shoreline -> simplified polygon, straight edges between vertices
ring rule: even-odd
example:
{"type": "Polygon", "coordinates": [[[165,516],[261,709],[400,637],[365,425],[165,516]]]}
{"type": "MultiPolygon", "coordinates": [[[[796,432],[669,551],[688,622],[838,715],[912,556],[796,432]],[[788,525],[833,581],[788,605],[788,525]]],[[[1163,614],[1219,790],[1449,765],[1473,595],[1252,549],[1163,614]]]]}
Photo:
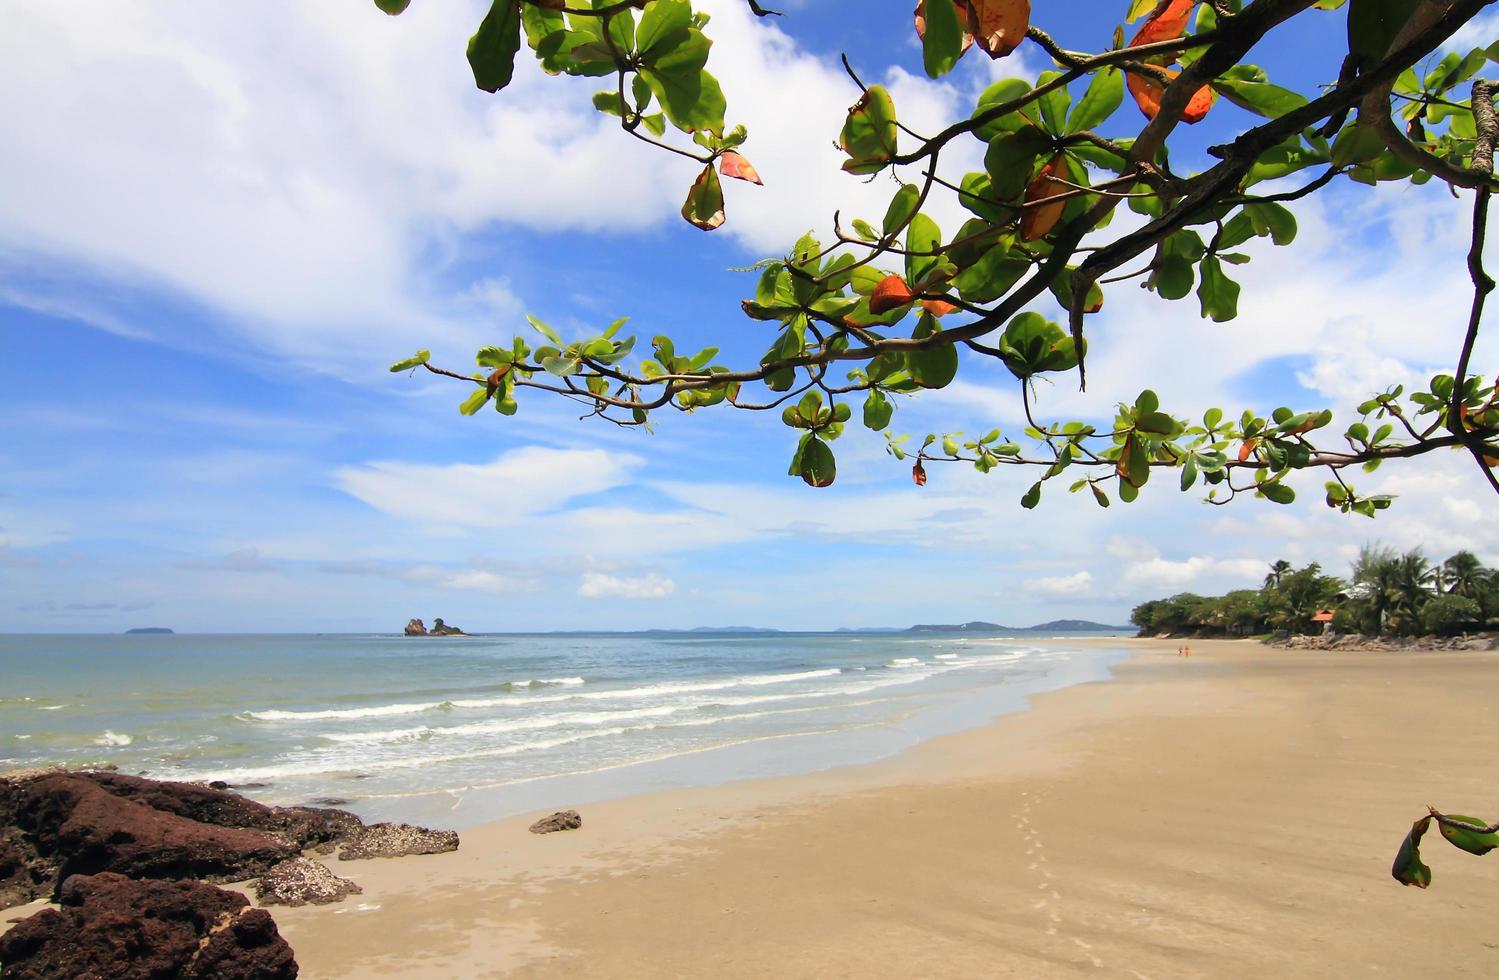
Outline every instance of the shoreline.
{"type": "Polygon", "coordinates": [[[337,905],[272,910],[308,978],[607,975],[846,976],[964,975],[1307,976],[1385,971],[1400,975],[1491,975],[1499,970],[1499,941],[1487,941],[1499,867],[1428,838],[1425,855],[1437,879],[1428,893],[1398,886],[1387,871],[1401,836],[1426,803],[1489,814],[1499,793],[1479,753],[1443,752],[1490,720],[1499,659],[1477,653],[1355,654],[1276,649],[1251,641],[1197,641],[1190,659],[1175,656],[1176,641],[1110,639],[1133,653],[1108,679],[1033,696],[1031,707],[978,728],[925,740],[890,759],[818,772],[659,792],[582,806],[583,829],[540,837],[525,832],[532,819],[573,801],[469,830],[455,854],[361,863],[356,876],[365,893],[337,905]]]}

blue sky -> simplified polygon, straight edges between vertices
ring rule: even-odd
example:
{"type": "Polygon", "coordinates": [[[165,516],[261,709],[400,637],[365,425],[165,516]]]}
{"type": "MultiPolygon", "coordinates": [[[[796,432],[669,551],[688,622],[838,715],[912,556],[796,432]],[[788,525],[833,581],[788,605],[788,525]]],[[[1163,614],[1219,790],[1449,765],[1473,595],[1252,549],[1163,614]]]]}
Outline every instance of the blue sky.
{"type": "MultiPolygon", "coordinates": [[[[713,60],[767,187],[729,186],[727,227],[706,236],[675,214],[692,173],[663,154],[644,152],[587,107],[594,83],[543,78],[528,62],[501,98],[474,91],[461,53],[481,5],[419,2],[393,20],[363,0],[245,5],[18,2],[11,7],[0,72],[7,151],[0,159],[0,330],[8,371],[0,396],[0,631],[109,631],[155,623],[183,630],[383,630],[439,615],[473,629],[629,628],[737,624],[825,628],[981,618],[1022,624],[1068,615],[1123,622],[1132,603],[1157,594],[1242,586],[1278,557],[1341,564],[1372,537],[1442,556],[1464,545],[1499,563],[1493,501],[1455,456],[1365,481],[1403,498],[1377,523],[1326,513],[1310,494],[1291,509],[1252,503],[1219,509],[1164,489],[1108,511],[1054,489],[1034,513],[1019,508],[1022,477],[938,468],[924,490],[861,429],[839,440],[839,484],[816,492],[783,475],[794,440],[775,418],[726,411],[663,419],[655,435],[578,422],[568,407],[529,398],[516,418],[458,416],[453,387],[386,373],[386,364],[421,347],[462,368],[476,346],[521,332],[526,311],[577,335],[624,314],[645,338],[661,331],[743,362],[757,357],[769,334],[737,313],[753,277],[727,270],[785,250],[804,229],[828,230],[833,208],[877,218],[889,189],[840,174],[832,141],[854,93],[835,60],[840,51],[893,91],[903,117],[929,129],[968,109],[990,79],[1048,67],[1033,44],[994,65],[975,52],[942,84],[922,78],[906,2],[781,2],[787,17],[757,22],[734,0],[711,0],[713,60]]],[[[1043,411],[1098,418],[1149,383],[1177,415],[1208,407],[1333,406],[1342,418],[1373,387],[1450,368],[1467,299],[1461,262],[1466,204],[1436,189],[1342,187],[1297,209],[1302,232],[1292,249],[1255,249],[1238,322],[1216,326],[1198,318],[1195,299],[1169,305],[1124,285],[1095,319],[1088,393],[1064,377],[1042,392],[1043,411]]],[[[900,404],[900,431],[1017,429],[1018,395],[1001,367],[973,359],[953,387],[900,404]]],[[[1253,57],[1281,84],[1308,91],[1336,68],[1342,14],[1301,19],[1253,57]]],[[[1048,3],[1037,19],[1070,47],[1104,46],[1125,3],[1048,3]]],[[[1250,121],[1223,103],[1175,151],[1179,170],[1250,121]]],[[[1492,41],[1492,23],[1472,25],[1465,42],[1492,41]]],[[[1127,104],[1105,131],[1139,126],[1127,104]]],[[[1492,338],[1480,349],[1479,366],[1499,363],[1492,338]]]]}

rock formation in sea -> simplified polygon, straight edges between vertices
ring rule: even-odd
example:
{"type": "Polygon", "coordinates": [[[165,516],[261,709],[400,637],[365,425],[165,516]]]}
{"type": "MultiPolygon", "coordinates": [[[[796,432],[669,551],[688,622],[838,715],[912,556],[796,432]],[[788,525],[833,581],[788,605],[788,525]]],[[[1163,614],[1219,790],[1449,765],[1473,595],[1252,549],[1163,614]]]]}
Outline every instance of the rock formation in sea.
{"type": "Polygon", "coordinates": [[[529,829],[531,833],[542,834],[578,829],[582,826],[581,815],[575,810],[566,810],[557,812],[532,824],[529,829]]]}
{"type": "Polygon", "coordinates": [[[135,880],[116,873],[72,876],[59,888],[58,908],[48,908],[26,918],[0,937],[0,976],[7,980],[53,980],[66,977],[123,980],[176,977],[215,978],[219,980],[294,980],[299,973],[292,951],[267,911],[251,907],[243,895],[196,881],[135,880]]]}
{"type": "Polygon", "coordinates": [[[460,628],[446,623],[439,617],[434,620],[433,626],[429,630],[421,619],[416,618],[409,620],[404,630],[406,636],[463,636],[468,635],[460,628]]]}

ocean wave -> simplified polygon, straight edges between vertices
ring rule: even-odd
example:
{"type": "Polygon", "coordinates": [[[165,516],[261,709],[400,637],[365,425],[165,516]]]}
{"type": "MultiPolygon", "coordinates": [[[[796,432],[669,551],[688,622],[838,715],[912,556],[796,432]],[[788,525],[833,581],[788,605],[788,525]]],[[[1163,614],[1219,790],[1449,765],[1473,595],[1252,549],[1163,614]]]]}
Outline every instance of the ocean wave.
{"type": "Polygon", "coordinates": [[[933,659],[942,660],[949,660],[947,661],[958,659],[960,655],[955,653],[942,653],[940,654],[935,654],[933,659]]]}
{"type": "Polygon", "coordinates": [[[55,711],[66,707],[69,705],[65,704],[45,705],[41,705],[37,707],[37,710],[48,711],[55,711]]]}
{"type": "Polygon", "coordinates": [[[127,734],[116,733],[107,729],[103,734],[93,740],[92,744],[99,746],[112,747],[122,747],[130,745],[133,741],[133,737],[127,734]]]}
{"type": "MultiPolygon", "coordinates": [[[[258,721],[307,721],[387,717],[458,708],[488,707],[517,702],[513,697],[504,699],[450,700],[398,703],[357,708],[297,710],[282,710],[276,709],[244,712],[240,717],[258,721]]],[[[557,678],[533,679],[505,682],[502,686],[515,690],[554,686],[577,686],[587,683],[584,677],[561,677],[557,678]]]]}
{"type": "MultiPolygon", "coordinates": [[[[272,780],[289,777],[330,775],[344,772],[366,774],[393,770],[419,768],[480,758],[503,757],[542,751],[584,741],[655,730],[705,726],[719,723],[750,720],[775,715],[805,712],[813,709],[799,708],[780,711],[752,712],[708,718],[685,719],[601,728],[554,737],[517,742],[495,747],[468,751],[415,755],[383,759],[357,759],[346,756],[330,756],[269,766],[172,774],[172,778],[196,780],[223,780],[231,783],[272,780]]],[[[716,746],[694,746],[662,753],[654,758],[664,758],[703,751],[716,746]]],[[[788,732],[739,740],[752,741],[811,733],[788,732]]],[[[630,759],[619,764],[626,765],[647,761],[652,757],[630,759]]]]}
{"type": "MultiPolygon", "coordinates": [[[[525,699],[523,703],[527,705],[562,702],[646,699],[665,696],[726,690],[741,687],[765,686],[835,676],[843,672],[840,668],[827,668],[809,671],[758,675],[740,675],[720,680],[697,682],[666,682],[635,687],[532,697],[525,699]]],[[[455,707],[470,708],[487,708],[519,703],[512,699],[499,698],[495,699],[461,699],[452,702],[455,707]]]]}
{"type": "Polygon", "coordinates": [[[900,668],[910,667],[918,664],[921,662],[919,658],[895,658],[887,662],[886,666],[900,668]]]}

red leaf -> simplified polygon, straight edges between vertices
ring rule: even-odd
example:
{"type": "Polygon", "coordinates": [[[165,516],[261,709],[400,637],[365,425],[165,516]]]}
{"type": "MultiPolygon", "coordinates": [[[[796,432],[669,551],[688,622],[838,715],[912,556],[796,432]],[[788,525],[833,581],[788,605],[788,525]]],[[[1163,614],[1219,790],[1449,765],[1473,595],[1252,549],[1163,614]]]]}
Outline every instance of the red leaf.
{"type": "MultiPolygon", "coordinates": [[[[1154,119],[1159,112],[1161,98],[1164,93],[1164,85],[1156,79],[1136,72],[1127,72],[1126,78],[1129,91],[1140,109],[1147,119],[1154,119]]],[[[1189,124],[1194,124],[1202,119],[1212,107],[1216,100],[1216,92],[1209,86],[1204,85],[1192,96],[1181,117],[1182,121],[1189,124]]],[[[1174,77],[1180,73],[1174,69],[1166,69],[1174,77]]]]}
{"type": "Polygon", "coordinates": [[[925,486],[927,482],[927,475],[921,461],[917,460],[913,467],[912,474],[914,483],[919,487],[925,486]]]}
{"type": "Polygon", "coordinates": [[[901,276],[892,274],[881,281],[872,291],[869,302],[870,313],[879,316],[912,302],[914,298],[909,286],[901,276]]]}
{"type": "Polygon", "coordinates": [[[1257,445],[1257,439],[1251,439],[1243,441],[1237,458],[1241,462],[1247,461],[1250,456],[1254,451],[1257,445]]]}
{"type": "Polygon", "coordinates": [[[922,306],[925,311],[937,317],[941,317],[955,311],[958,308],[953,304],[941,299],[928,299],[922,301],[922,306]]]}
{"type": "Polygon", "coordinates": [[[727,150],[721,156],[719,162],[720,171],[724,176],[739,179],[759,185],[763,184],[756,169],[744,156],[733,150],[727,150]]]}
{"type": "Polygon", "coordinates": [[[1053,176],[1065,163],[1065,155],[1059,152],[1042,168],[1026,189],[1025,203],[1029,206],[1023,211],[1020,226],[1022,240],[1030,241],[1042,238],[1052,230],[1059,221],[1066,206],[1066,199],[1042,203],[1070,189],[1067,185],[1053,176]]]}
{"type": "Polygon", "coordinates": [[[1184,34],[1192,9],[1195,5],[1196,0],[1162,0],[1147,18],[1128,46],[1134,47],[1180,37],[1184,34]]]}
{"type": "Polygon", "coordinates": [[[974,36],[979,47],[996,60],[1011,53],[1023,40],[1029,25],[1031,9],[1030,0],[967,0],[969,11],[969,29],[974,36]]]}

